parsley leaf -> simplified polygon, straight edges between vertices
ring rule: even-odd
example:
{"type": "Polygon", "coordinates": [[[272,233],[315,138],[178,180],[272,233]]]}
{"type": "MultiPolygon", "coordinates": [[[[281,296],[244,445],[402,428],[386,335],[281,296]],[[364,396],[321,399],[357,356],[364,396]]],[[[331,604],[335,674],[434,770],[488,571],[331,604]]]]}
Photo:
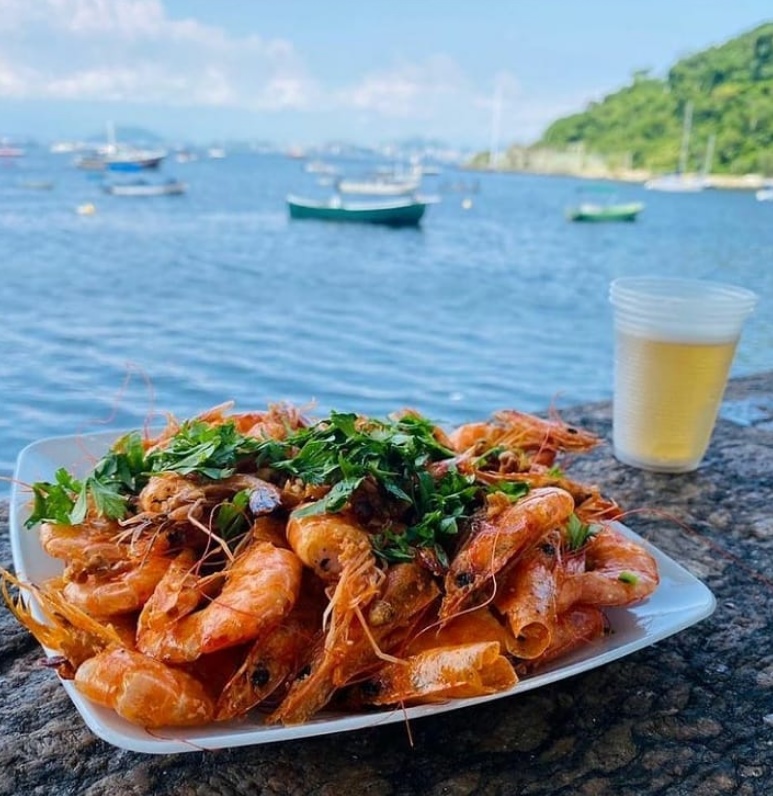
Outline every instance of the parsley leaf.
{"type": "Polygon", "coordinates": [[[241,490],[235,494],[231,500],[220,503],[217,508],[216,521],[219,532],[223,539],[227,541],[248,530],[249,524],[247,517],[247,511],[249,507],[249,499],[250,495],[248,490],[241,490]]]}
{"type": "Polygon", "coordinates": [[[589,541],[590,538],[602,530],[602,526],[595,524],[590,524],[584,523],[573,513],[568,520],[567,531],[568,546],[569,550],[578,550],[589,541]]]}
{"type": "Polygon", "coordinates": [[[29,517],[25,522],[25,527],[30,528],[41,522],[47,521],[62,524],[71,524],[70,515],[77,499],[82,490],[82,484],[63,468],[56,470],[54,482],[37,482],[32,485],[33,497],[33,506],[29,517]]]}
{"type": "Polygon", "coordinates": [[[246,437],[238,432],[233,421],[218,425],[210,425],[198,419],[183,424],[166,446],[152,452],[148,457],[149,469],[153,472],[176,472],[182,475],[198,474],[214,480],[226,478],[234,473],[240,461],[254,453],[259,448],[261,441],[255,438],[246,437]]]}

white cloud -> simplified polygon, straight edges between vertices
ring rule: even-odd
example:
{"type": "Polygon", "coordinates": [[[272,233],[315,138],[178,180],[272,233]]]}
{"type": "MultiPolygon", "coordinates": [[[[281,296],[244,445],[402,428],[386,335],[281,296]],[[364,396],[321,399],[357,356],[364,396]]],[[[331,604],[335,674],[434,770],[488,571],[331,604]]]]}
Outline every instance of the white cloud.
{"type": "Polygon", "coordinates": [[[0,45],[7,59],[0,71],[0,96],[37,99],[124,101],[259,109],[302,108],[317,90],[302,61],[290,42],[251,35],[232,37],[219,28],[190,19],[170,19],[158,0],[0,0],[0,45]]]}
{"type": "Polygon", "coordinates": [[[559,110],[540,98],[527,104],[518,80],[511,72],[501,72],[478,86],[453,58],[439,53],[413,61],[404,59],[364,73],[344,85],[323,85],[289,39],[262,37],[253,33],[235,34],[191,18],[171,18],[160,0],[0,0],[0,98],[54,99],[75,102],[115,102],[273,112],[288,110],[338,115],[365,125],[397,125],[411,119],[421,124],[421,129],[437,134],[447,133],[450,125],[488,137],[496,89],[501,97],[501,137],[536,134],[559,110]]]}
{"type": "Polygon", "coordinates": [[[391,69],[366,74],[354,84],[334,92],[332,99],[335,105],[365,111],[371,111],[385,116],[426,118],[450,101],[468,103],[471,90],[468,79],[453,59],[443,55],[435,55],[419,63],[402,63],[391,69]]]}

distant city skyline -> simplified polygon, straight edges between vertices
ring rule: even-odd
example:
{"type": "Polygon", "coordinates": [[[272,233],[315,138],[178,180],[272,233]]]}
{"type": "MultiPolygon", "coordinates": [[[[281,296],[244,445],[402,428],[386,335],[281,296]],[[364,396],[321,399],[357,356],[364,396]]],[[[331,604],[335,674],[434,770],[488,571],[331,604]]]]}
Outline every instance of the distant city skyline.
{"type": "Polygon", "coordinates": [[[47,140],[84,138],[103,128],[108,118],[119,126],[144,127],[171,141],[261,140],[306,146],[336,139],[370,146],[415,137],[444,140],[448,145],[485,149],[491,144],[495,94],[501,98],[497,128],[501,145],[532,142],[554,119],[577,111],[628,83],[633,71],[645,68],[660,76],[679,58],[723,42],[773,18],[769,0],[741,0],[711,4],[694,0],[613,3],[602,0],[467,4],[446,0],[356,2],[352,0],[223,3],[210,0],[0,0],[0,136],[47,140]]]}

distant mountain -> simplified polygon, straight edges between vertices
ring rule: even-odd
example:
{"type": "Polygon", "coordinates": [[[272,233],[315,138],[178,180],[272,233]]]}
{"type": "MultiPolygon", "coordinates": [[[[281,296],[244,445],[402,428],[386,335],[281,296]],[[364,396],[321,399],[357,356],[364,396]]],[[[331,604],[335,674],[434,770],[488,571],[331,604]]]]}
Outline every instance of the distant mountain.
{"type": "Polygon", "coordinates": [[[710,135],[716,137],[712,172],[732,174],[754,173],[773,174],[773,23],[766,23],[725,43],[682,59],[673,66],[665,79],[652,78],[646,70],[634,73],[631,84],[591,105],[584,111],[552,123],[535,147],[557,149],[581,146],[587,151],[607,156],[625,155],[632,168],[662,172],[675,170],[678,163],[685,107],[691,101],[693,108],[692,134],[687,171],[700,170],[710,135]]]}

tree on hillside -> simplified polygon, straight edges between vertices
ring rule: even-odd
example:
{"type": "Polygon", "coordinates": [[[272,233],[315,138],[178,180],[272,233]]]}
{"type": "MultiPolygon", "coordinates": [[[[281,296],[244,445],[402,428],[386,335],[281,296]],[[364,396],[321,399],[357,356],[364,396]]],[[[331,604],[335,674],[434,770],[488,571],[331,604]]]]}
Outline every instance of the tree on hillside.
{"type": "Polygon", "coordinates": [[[700,168],[709,138],[713,135],[716,141],[713,171],[726,173],[773,172],[773,23],[768,23],[727,42],[680,60],[669,71],[665,79],[653,78],[647,70],[635,70],[629,85],[590,105],[585,111],[556,121],[546,131],[537,146],[559,148],[582,143],[587,150],[609,155],[630,152],[632,166],[658,171],[670,171],[676,167],[685,107],[690,101],[694,109],[689,168],[693,170],[700,168]]]}

